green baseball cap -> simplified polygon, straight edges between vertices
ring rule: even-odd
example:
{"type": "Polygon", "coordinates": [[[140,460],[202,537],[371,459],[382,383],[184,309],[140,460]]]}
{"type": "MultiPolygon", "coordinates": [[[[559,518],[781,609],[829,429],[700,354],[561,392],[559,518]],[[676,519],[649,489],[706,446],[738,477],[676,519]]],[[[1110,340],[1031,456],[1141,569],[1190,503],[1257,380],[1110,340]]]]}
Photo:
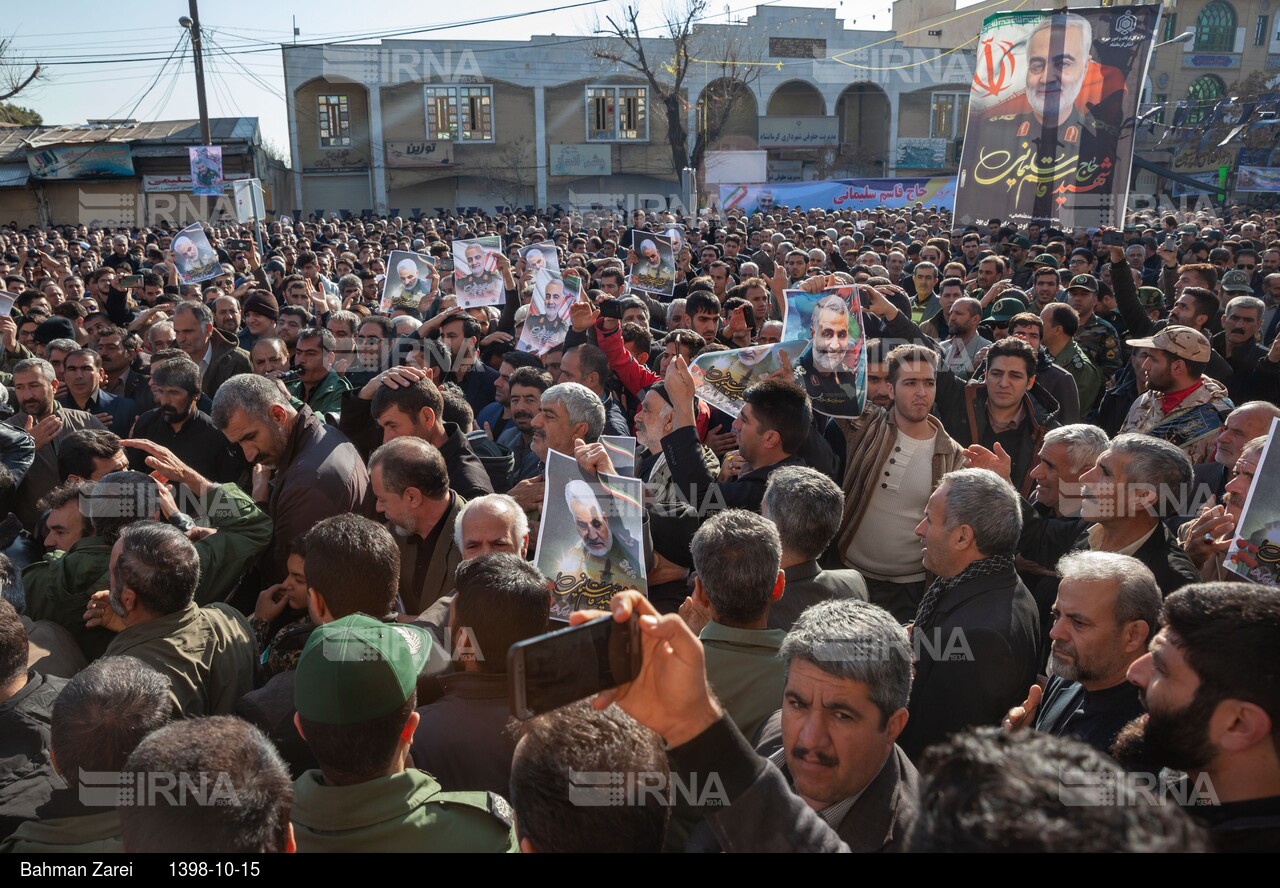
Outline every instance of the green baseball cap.
{"type": "Polygon", "coordinates": [[[1078,274],[1071,279],[1068,285],[1067,289],[1082,289],[1087,290],[1096,294],[1099,290],[1098,281],[1093,275],[1087,274],[1078,274]]]}
{"type": "Polygon", "coordinates": [[[331,725],[359,724],[389,714],[404,704],[415,689],[417,680],[431,654],[433,642],[430,633],[415,625],[383,622],[362,614],[355,614],[315,628],[310,635],[296,667],[294,701],[298,713],[308,721],[331,725]]]}
{"type": "Polygon", "coordinates": [[[1026,303],[1015,296],[1006,296],[999,299],[993,304],[990,319],[1003,323],[1009,322],[1013,317],[1026,311],[1027,307],[1026,303]]]}
{"type": "Polygon", "coordinates": [[[1054,269],[1060,269],[1060,264],[1056,257],[1051,254],[1043,253],[1034,257],[1028,264],[1034,266],[1039,266],[1048,267],[1054,269]]]}

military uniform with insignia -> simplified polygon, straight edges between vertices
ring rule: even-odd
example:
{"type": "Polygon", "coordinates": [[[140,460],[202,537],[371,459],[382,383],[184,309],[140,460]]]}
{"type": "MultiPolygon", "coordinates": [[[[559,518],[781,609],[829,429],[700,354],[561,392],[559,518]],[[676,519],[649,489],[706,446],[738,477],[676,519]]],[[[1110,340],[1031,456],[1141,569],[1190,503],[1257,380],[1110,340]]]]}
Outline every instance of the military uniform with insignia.
{"type": "MultiPolygon", "coordinates": [[[[401,768],[402,755],[412,741],[412,731],[405,737],[399,724],[384,727],[401,735],[389,773],[362,781],[335,783],[326,778],[326,769],[340,771],[349,763],[320,761],[321,768],[304,772],[295,783],[291,817],[298,852],[517,852],[511,807],[500,796],[486,792],[445,792],[431,775],[415,768],[401,768]]],[[[410,624],[386,623],[357,613],[318,627],[311,634],[295,671],[294,699],[303,727],[321,728],[340,737],[347,729],[354,741],[404,706],[416,690],[417,680],[431,657],[434,637],[424,629],[410,624]]]]}
{"type": "Polygon", "coordinates": [[[1089,321],[1081,326],[1074,337],[1075,343],[1080,347],[1093,363],[1108,379],[1123,364],[1119,335],[1113,325],[1094,314],[1089,321]]]}
{"type": "Polygon", "coordinates": [[[826,416],[853,417],[860,414],[863,401],[859,394],[857,383],[858,375],[855,370],[843,365],[834,373],[820,371],[813,364],[812,346],[810,345],[797,362],[793,371],[796,381],[803,387],[810,398],[813,410],[826,416]]]}
{"type": "Polygon", "coordinates": [[[643,583],[635,542],[624,531],[611,529],[612,542],[609,550],[604,556],[597,556],[587,551],[581,539],[575,542],[561,558],[553,588],[554,595],[552,607],[553,616],[564,615],[576,610],[606,607],[612,596],[623,589],[634,588],[643,583]]]}
{"type": "Polygon", "coordinates": [[[1086,415],[1096,404],[1106,380],[1099,368],[1091,361],[1075,341],[1070,341],[1058,355],[1051,356],[1054,362],[1068,371],[1075,380],[1078,394],[1081,415],[1086,415]]]}

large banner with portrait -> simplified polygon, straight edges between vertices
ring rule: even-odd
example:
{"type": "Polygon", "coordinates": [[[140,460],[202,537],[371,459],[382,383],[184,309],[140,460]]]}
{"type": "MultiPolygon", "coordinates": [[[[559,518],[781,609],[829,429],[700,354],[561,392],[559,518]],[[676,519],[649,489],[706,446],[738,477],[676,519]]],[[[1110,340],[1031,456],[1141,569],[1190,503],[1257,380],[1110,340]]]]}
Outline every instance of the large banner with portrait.
{"type": "Polygon", "coordinates": [[[1260,456],[1255,472],[1224,566],[1249,581],[1273,587],[1280,586],[1280,451],[1276,446],[1280,420],[1273,420],[1266,444],[1260,456]]]}
{"type": "Polygon", "coordinates": [[[979,42],[955,202],[955,222],[983,225],[992,219],[1039,223],[1067,230],[1121,225],[1128,192],[1136,115],[1160,14],[1157,4],[995,14],[984,20],[979,42]]]}
{"type": "Polygon", "coordinates": [[[647,595],[645,559],[643,544],[643,483],[640,479],[602,473],[595,477],[584,472],[574,458],[550,449],[547,454],[543,507],[537,542],[537,567],[554,584],[550,618],[566,621],[573,611],[596,608],[607,609],[609,600],[618,592],[631,588],[647,595]]]}

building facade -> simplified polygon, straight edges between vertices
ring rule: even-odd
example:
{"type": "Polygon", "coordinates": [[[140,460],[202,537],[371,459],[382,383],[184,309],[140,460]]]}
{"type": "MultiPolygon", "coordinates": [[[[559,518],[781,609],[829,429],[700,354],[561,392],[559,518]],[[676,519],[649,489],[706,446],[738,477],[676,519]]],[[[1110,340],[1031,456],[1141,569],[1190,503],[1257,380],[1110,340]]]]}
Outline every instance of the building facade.
{"type": "MultiPolygon", "coordinates": [[[[284,46],[283,53],[296,193],[302,213],[432,213],[452,207],[564,206],[595,202],[604,194],[671,196],[680,180],[668,141],[667,111],[641,74],[608,56],[625,50],[603,37],[533,37],[526,41],[387,41],[374,45],[284,46]]],[[[692,146],[701,126],[708,150],[765,150],[771,182],[859,176],[924,176],[954,171],[966,115],[973,51],[907,46],[891,32],[848,30],[833,10],[765,7],[741,23],[700,25],[678,107],[692,146]],[[733,96],[722,126],[708,126],[723,95],[733,96]]],[[[643,41],[661,76],[673,49],[668,39],[643,41]]]]}

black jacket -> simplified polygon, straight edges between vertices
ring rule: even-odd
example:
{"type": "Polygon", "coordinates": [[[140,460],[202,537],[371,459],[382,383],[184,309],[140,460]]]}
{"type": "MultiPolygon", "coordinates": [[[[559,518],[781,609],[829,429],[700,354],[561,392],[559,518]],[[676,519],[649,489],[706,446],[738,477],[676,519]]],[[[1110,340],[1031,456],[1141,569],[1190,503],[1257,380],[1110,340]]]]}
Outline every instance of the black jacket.
{"type": "Polygon", "coordinates": [[[34,671],[28,672],[26,684],[6,701],[0,703],[0,839],[7,837],[24,821],[36,819],[36,812],[62,784],[53,769],[49,758],[51,713],[55,699],[66,683],[65,679],[44,676],[34,671]]]}
{"type": "Polygon", "coordinates": [[[431,773],[446,791],[486,791],[502,795],[508,792],[516,738],[506,728],[511,715],[508,697],[508,675],[504,673],[459,673],[439,677],[444,696],[418,710],[421,717],[411,748],[414,766],[431,773]]]}
{"type": "Polygon", "coordinates": [[[868,591],[865,581],[859,572],[853,569],[822,570],[816,560],[801,563],[785,568],[785,588],[782,598],[770,605],[768,613],[768,628],[789,631],[802,612],[813,604],[837,598],[868,601],[868,591]]]}
{"type": "Polygon", "coordinates": [[[956,732],[975,725],[998,725],[1010,707],[1020,704],[1038,672],[1039,620],[1033,598],[1011,567],[1005,572],[984,576],[961,583],[942,597],[932,618],[930,638],[912,638],[918,662],[908,706],[911,718],[897,742],[912,760],[917,762],[924,749],[956,732]]]}

